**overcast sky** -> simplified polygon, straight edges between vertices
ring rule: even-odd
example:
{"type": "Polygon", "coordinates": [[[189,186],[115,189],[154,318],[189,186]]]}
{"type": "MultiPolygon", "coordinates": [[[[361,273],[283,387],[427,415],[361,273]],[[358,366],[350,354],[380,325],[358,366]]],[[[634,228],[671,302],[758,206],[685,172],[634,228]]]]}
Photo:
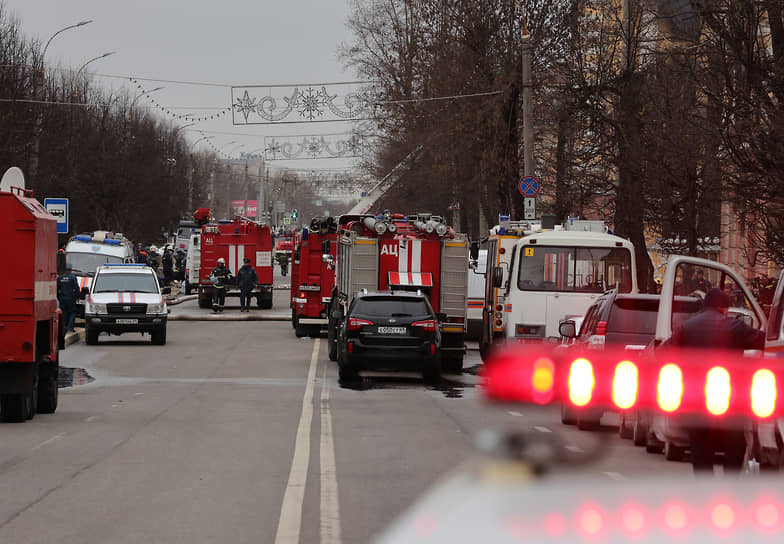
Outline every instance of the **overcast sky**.
{"type": "MultiPolygon", "coordinates": [[[[335,82],[355,79],[355,75],[344,70],[337,56],[339,44],[352,40],[346,24],[349,13],[348,0],[0,0],[11,13],[18,17],[24,34],[45,41],[57,30],[82,20],[93,19],[94,23],[62,33],[54,39],[47,53],[47,68],[59,64],[74,68],[91,58],[109,51],[117,51],[114,55],[90,64],[88,69],[91,73],[237,85],[335,82]]],[[[201,136],[192,129],[201,128],[211,135],[217,147],[234,155],[264,147],[264,137],[297,134],[341,133],[350,131],[351,123],[316,123],[307,125],[233,126],[231,116],[227,115],[218,120],[202,122],[186,132],[191,143],[201,136]],[[253,137],[216,134],[218,132],[245,134],[253,137]]],[[[148,90],[162,85],[166,88],[150,95],[169,108],[193,107],[226,108],[231,104],[230,89],[147,81],[142,83],[148,90]]],[[[333,160],[275,161],[274,165],[298,168],[346,168],[350,161],[333,160]]],[[[119,88],[129,84],[123,80],[95,77],[106,88],[119,88]]],[[[191,110],[196,116],[217,110],[191,110]]],[[[150,104],[142,97],[136,104],[150,104]]]]}

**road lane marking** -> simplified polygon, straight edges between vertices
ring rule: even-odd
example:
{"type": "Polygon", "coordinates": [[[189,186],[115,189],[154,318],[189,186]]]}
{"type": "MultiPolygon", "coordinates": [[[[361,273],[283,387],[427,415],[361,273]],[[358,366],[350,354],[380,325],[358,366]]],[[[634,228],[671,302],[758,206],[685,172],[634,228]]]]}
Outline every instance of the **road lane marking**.
{"type": "Polygon", "coordinates": [[[522,415],[520,412],[516,411],[508,411],[507,413],[512,416],[517,417],[521,417],[522,415]]]}
{"type": "Polygon", "coordinates": [[[584,451],[581,447],[573,445],[568,445],[564,447],[570,451],[576,453],[584,453],[584,451]]]}
{"type": "Polygon", "coordinates": [[[288,480],[283,499],[275,540],[275,544],[298,544],[300,540],[301,522],[310,453],[310,438],[313,413],[313,396],[319,346],[319,339],[315,338],[314,342],[311,360],[306,381],[306,385],[302,403],[302,408],[296,434],[294,454],[288,480]]]}
{"type": "Polygon", "coordinates": [[[336,470],[335,448],[332,427],[332,421],[329,401],[330,385],[327,380],[327,365],[325,365],[322,383],[321,402],[320,478],[320,526],[321,544],[341,544],[341,530],[338,485],[336,470]]]}
{"type": "Polygon", "coordinates": [[[95,421],[99,419],[99,416],[93,415],[94,416],[90,416],[85,419],[85,422],[90,423],[95,421]]]}
{"type": "Polygon", "coordinates": [[[68,433],[63,432],[63,433],[58,434],[48,439],[33,447],[32,450],[33,451],[37,450],[41,448],[58,440],[66,435],[68,433]]]}
{"type": "Polygon", "coordinates": [[[542,426],[534,426],[534,429],[542,433],[552,433],[552,432],[549,428],[542,426]]]}
{"type": "Polygon", "coordinates": [[[625,476],[617,472],[605,471],[607,472],[603,472],[603,474],[613,480],[618,481],[622,481],[627,479],[625,476]]]}

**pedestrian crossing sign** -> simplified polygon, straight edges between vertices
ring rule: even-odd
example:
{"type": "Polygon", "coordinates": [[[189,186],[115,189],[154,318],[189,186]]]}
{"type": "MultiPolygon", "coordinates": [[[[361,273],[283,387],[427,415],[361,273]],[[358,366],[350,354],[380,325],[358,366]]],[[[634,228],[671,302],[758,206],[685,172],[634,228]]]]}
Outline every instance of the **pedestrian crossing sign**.
{"type": "Polygon", "coordinates": [[[283,220],[283,224],[286,225],[290,225],[291,223],[291,218],[289,217],[284,217],[283,220]]]}

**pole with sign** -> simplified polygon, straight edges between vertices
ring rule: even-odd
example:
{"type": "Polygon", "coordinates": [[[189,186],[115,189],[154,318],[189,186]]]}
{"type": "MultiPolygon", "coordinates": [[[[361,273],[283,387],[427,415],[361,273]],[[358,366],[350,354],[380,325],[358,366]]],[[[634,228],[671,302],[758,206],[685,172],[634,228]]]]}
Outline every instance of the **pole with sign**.
{"type": "Polygon", "coordinates": [[[67,234],[69,231],[69,199],[65,198],[45,198],[44,202],[44,206],[50,215],[54,216],[57,220],[57,234],[67,234]]]}

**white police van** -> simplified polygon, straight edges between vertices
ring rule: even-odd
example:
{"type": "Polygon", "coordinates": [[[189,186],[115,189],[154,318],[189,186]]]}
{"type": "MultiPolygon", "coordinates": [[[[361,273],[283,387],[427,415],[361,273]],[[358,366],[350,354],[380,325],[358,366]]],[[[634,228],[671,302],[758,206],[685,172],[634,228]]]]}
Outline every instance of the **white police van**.
{"type": "Polygon", "coordinates": [[[151,267],[141,264],[108,264],[98,267],[85,303],[85,321],[86,343],[92,345],[97,344],[99,336],[102,332],[119,335],[128,332],[150,333],[153,344],[162,345],[166,343],[167,316],[168,311],[164,295],[171,292],[169,287],[161,288],[157,276],[151,267]]]}

